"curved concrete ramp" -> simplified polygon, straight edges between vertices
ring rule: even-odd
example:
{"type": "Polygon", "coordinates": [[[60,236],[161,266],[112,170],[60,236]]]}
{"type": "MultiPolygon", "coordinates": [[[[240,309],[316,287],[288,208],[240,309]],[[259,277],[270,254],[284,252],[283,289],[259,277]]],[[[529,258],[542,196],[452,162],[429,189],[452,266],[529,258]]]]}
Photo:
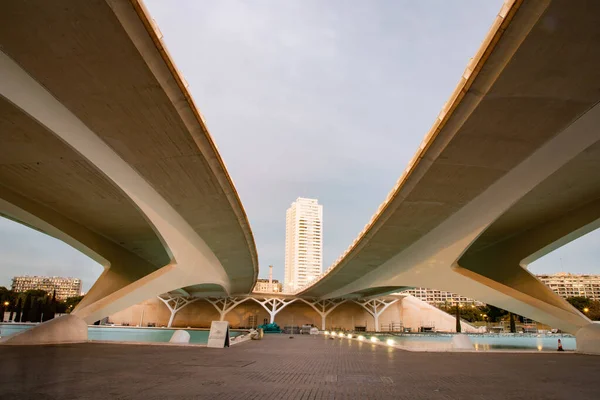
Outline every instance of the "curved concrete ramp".
{"type": "Polygon", "coordinates": [[[140,1],[114,1],[74,2],[65,8],[49,2],[35,1],[4,4],[0,16],[0,144],[0,214],[66,242],[104,266],[105,270],[73,313],[91,323],[124,308],[169,291],[185,288],[195,291],[208,288],[213,295],[249,294],[256,282],[258,262],[254,240],[244,209],[223,161],[185,82],[167,52],[160,33],[140,1]]]}
{"type": "Polygon", "coordinates": [[[70,314],[56,318],[27,330],[5,338],[0,340],[0,344],[7,345],[34,345],[47,344],[76,343],[88,341],[88,327],[84,320],[74,315],[70,314]]]}
{"type": "Polygon", "coordinates": [[[296,293],[306,298],[331,299],[364,292],[372,296],[385,293],[389,287],[424,287],[456,293],[496,306],[574,334],[590,323],[589,319],[539,281],[525,267],[534,260],[600,226],[600,177],[598,173],[600,154],[600,81],[597,67],[600,57],[589,49],[598,47],[600,32],[600,3],[596,1],[524,1],[506,0],[480,49],[468,65],[456,88],[399,180],[359,236],[318,281],[296,293]],[[549,20],[557,23],[549,30],[549,20]]]}

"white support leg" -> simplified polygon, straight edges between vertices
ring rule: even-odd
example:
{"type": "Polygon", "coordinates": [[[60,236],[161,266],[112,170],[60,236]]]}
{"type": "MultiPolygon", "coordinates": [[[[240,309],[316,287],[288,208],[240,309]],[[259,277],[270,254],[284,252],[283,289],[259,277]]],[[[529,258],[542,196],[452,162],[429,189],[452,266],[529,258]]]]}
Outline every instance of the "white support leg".
{"type": "Polygon", "coordinates": [[[330,299],[314,301],[309,301],[301,298],[297,299],[311,306],[322,318],[322,330],[326,330],[326,317],[338,306],[347,301],[344,299],[330,299]]]}
{"type": "Polygon", "coordinates": [[[276,314],[284,308],[289,304],[299,299],[296,298],[292,299],[267,298],[263,298],[262,300],[255,298],[252,299],[262,306],[269,313],[270,317],[270,323],[273,323],[275,318],[276,314]]]}
{"type": "Polygon", "coordinates": [[[227,297],[225,298],[203,298],[208,302],[213,305],[220,315],[220,321],[224,321],[225,315],[238,305],[244,302],[250,298],[248,297],[227,297]]]}
{"type": "Polygon", "coordinates": [[[382,299],[372,299],[368,300],[352,300],[357,304],[364,308],[367,312],[373,316],[374,320],[374,328],[375,332],[379,332],[379,316],[391,305],[397,302],[399,299],[390,300],[382,299]]]}
{"type": "Polygon", "coordinates": [[[181,295],[173,295],[169,293],[166,293],[156,297],[166,305],[169,310],[171,314],[168,322],[167,327],[171,327],[175,316],[181,309],[194,302],[200,299],[198,298],[187,298],[181,295]]]}

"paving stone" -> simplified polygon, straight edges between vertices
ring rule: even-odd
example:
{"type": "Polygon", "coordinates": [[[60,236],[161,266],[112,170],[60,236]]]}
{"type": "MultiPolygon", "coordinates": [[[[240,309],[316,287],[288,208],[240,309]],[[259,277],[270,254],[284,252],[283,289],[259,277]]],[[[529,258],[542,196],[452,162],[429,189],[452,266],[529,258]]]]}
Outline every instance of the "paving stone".
{"type": "Polygon", "coordinates": [[[298,336],[291,340],[285,335],[267,335],[263,341],[253,341],[225,349],[213,349],[194,347],[129,345],[92,343],[54,346],[0,346],[0,399],[212,399],[297,399],[302,400],[329,399],[595,399],[599,397],[596,380],[600,373],[600,357],[565,353],[513,354],[491,353],[413,353],[355,341],[298,336]]]}

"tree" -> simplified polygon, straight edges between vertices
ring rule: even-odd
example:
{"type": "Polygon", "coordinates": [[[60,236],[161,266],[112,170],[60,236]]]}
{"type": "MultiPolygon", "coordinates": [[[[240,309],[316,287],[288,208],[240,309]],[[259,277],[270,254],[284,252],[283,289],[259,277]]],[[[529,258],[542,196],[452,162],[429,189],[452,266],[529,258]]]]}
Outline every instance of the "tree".
{"type": "Polygon", "coordinates": [[[486,307],[484,314],[486,314],[487,315],[490,322],[496,322],[504,317],[507,313],[507,311],[494,306],[488,304],[486,307]]]}
{"type": "Polygon", "coordinates": [[[61,309],[61,310],[57,312],[63,312],[70,313],[79,303],[83,298],[85,296],[73,296],[75,297],[70,297],[65,300],[64,302],[60,303],[61,309]]]}
{"type": "Polygon", "coordinates": [[[600,319],[600,301],[593,300],[585,297],[578,296],[576,297],[570,297],[566,299],[567,301],[590,319],[595,321],[600,319]]]}
{"type": "Polygon", "coordinates": [[[14,322],[21,322],[22,314],[22,301],[20,297],[19,297],[17,301],[16,309],[16,313],[15,317],[14,322]]]}
{"type": "Polygon", "coordinates": [[[513,313],[509,313],[510,328],[510,332],[512,333],[516,333],[516,327],[515,320],[514,316],[515,317],[513,313]]]}
{"type": "Polygon", "coordinates": [[[456,331],[457,333],[461,333],[462,329],[461,330],[460,312],[460,307],[457,303],[456,308],[456,313],[455,317],[456,321],[456,331]]]}
{"type": "Polygon", "coordinates": [[[40,289],[31,289],[24,292],[22,292],[26,295],[31,295],[33,299],[34,298],[46,298],[44,297],[48,295],[48,292],[44,290],[40,289]]]}
{"type": "Polygon", "coordinates": [[[32,304],[31,295],[29,292],[26,296],[21,316],[21,322],[31,322],[31,312],[32,304]]]}
{"type": "Polygon", "coordinates": [[[33,297],[32,295],[31,304],[31,308],[30,308],[28,320],[31,322],[41,322],[42,314],[42,304],[43,306],[42,300],[39,299],[41,298],[33,297]]]}
{"type": "MultiPolygon", "coordinates": [[[[462,307],[460,311],[460,318],[468,322],[482,321],[483,319],[484,310],[481,308],[474,305],[462,307]]],[[[445,304],[441,304],[437,307],[442,310],[454,316],[456,312],[455,308],[447,303],[445,304]]]]}
{"type": "Polygon", "coordinates": [[[56,307],[56,303],[55,298],[56,294],[56,290],[53,291],[52,297],[48,296],[44,307],[43,316],[43,320],[44,322],[52,319],[55,317],[56,307]]]}
{"type": "MultiPolygon", "coordinates": [[[[12,319],[17,300],[17,294],[13,291],[6,288],[7,287],[0,286],[0,309],[7,311],[11,311],[8,319],[10,322],[12,319]],[[5,306],[6,301],[9,303],[5,306]]],[[[0,314],[2,320],[4,316],[4,313],[0,314]]]]}
{"type": "Polygon", "coordinates": [[[570,297],[566,299],[569,303],[579,310],[583,312],[584,308],[588,308],[591,304],[592,300],[588,298],[580,296],[576,296],[574,297],[570,297]]]}

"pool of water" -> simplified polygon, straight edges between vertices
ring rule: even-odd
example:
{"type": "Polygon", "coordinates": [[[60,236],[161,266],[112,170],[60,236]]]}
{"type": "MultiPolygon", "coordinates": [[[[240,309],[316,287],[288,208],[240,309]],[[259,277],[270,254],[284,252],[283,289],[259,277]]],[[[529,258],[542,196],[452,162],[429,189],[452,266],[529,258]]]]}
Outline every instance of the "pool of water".
{"type": "MultiPolygon", "coordinates": [[[[88,326],[88,339],[94,341],[114,341],[137,342],[168,342],[176,329],[157,328],[119,327],[101,326],[88,326]]],[[[8,336],[35,326],[35,324],[18,324],[10,323],[8,324],[0,324],[0,337],[8,336]]],[[[208,340],[209,330],[189,329],[185,329],[190,335],[190,344],[206,344],[208,340]]],[[[242,332],[230,330],[230,337],[239,336],[242,332]]]]}
{"type": "MultiPolygon", "coordinates": [[[[564,351],[574,351],[576,348],[575,336],[563,334],[541,335],[533,334],[476,334],[469,335],[476,351],[503,350],[557,351],[557,347],[558,339],[561,339],[564,351]]],[[[379,340],[385,342],[389,339],[393,340],[395,344],[409,348],[418,349],[446,350],[452,348],[451,340],[453,335],[449,334],[408,334],[404,335],[364,335],[368,341],[372,336],[376,336],[379,340]]]]}

